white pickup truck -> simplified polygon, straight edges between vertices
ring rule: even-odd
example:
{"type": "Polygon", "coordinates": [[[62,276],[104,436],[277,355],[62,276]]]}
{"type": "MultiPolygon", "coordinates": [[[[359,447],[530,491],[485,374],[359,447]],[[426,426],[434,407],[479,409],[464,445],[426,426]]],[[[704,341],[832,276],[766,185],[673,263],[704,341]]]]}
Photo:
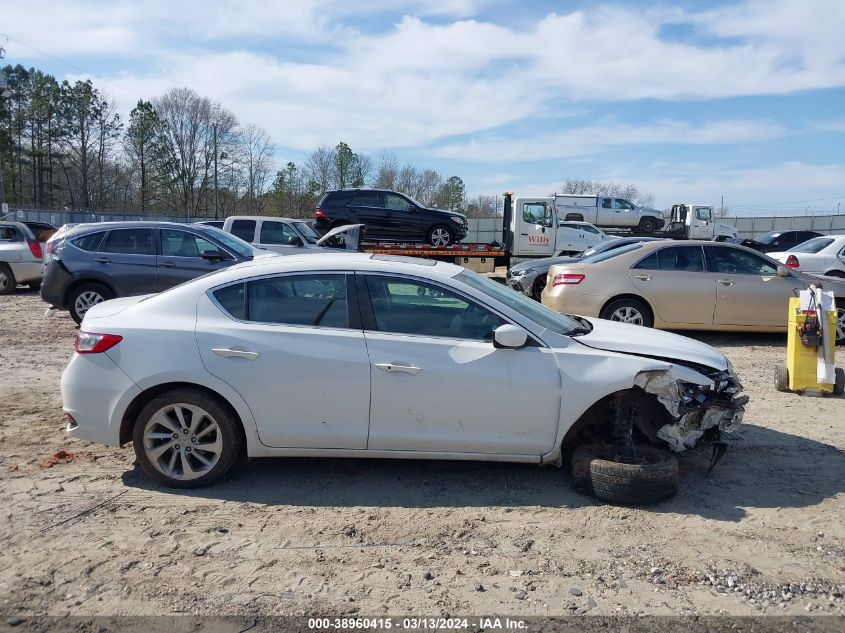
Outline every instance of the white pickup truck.
{"type": "Polygon", "coordinates": [[[586,221],[600,227],[634,229],[642,233],[653,233],[662,227],[665,221],[661,211],[640,207],[626,199],[614,197],[586,196],[563,194],[556,194],[553,199],[559,217],[563,220],[577,220],[586,221]]]}

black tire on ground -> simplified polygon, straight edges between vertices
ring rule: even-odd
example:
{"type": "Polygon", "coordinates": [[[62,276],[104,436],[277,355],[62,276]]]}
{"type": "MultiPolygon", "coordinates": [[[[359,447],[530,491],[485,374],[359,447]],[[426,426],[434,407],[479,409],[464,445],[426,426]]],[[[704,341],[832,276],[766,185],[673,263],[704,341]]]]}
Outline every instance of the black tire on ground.
{"type": "Polygon", "coordinates": [[[68,310],[73,320],[78,324],[80,324],[87,309],[82,310],[80,303],[86,303],[86,298],[90,298],[95,302],[91,305],[114,298],[114,293],[106,286],[102,284],[93,282],[83,284],[77,287],[70,293],[67,303],[68,310]],[[99,296],[99,301],[95,298],[99,296]]]}
{"type": "Polygon", "coordinates": [[[547,274],[542,274],[536,278],[532,286],[532,293],[531,291],[532,298],[539,302],[541,301],[541,295],[547,284],[547,274]]]}
{"type": "Polygon", "coordinates": [[[6,263],[0,262],[0,295],[12,294],[15,291],[17,284],[13,271],[11,269],[6,263]]]}
{"type": "Polygon", "coordinates": [[[29,288],[35,291],[39,291],[43,283],[39,282],[32,282],[34,283],[29,283],[28,286],[29,288]]]}
{"type": "Polygon", "coordinates": [[[835,368],[835,382],[833,390],[834,395],[840,396],[845,394],[845,369],[841,368],[835,368]]]}
{"type": "Polygon", "coordinates": [[[774,384],[777,391],[781,392],[785,392],[789,391],[789,376],[787,367],[784,365],[780,365],[775,369],[774,384]]]}
{"type": "Polygon", "coordinates": [[[572,454],[572,476],[576,489],[602,500],[625,505],[643,505],[656,503],[671,498],[677,493],[679,482],[678,464],[675,457],[665,452],[646,446],[639,446],[636,450],[641,462],[636,464],[627,464],[613,461],[613,448],[595,444],[578,446],[572,454]]]}
{"type": "Polygon", "coordinates": [[[158,395],[146,404],[134,422],[133,435],[133,446],[139,465],[146,475],[162,485],[175,488],[196,488],[206,486],[228,473],[236,462],[244,449],[240,423],[232,413],[215,398],[199,390],[190,388],[180,388],[158,395]],[[218,461],[211,469],[197,478],[184,480],[170,477],[157,469],[150,460],[145,449],[144,429],[151,417],[163,408],[175,404],[186,404],[196,406],[206,411],[215,421],[220,431],[222,447],[218,461]]]}
{"type": "Polygon", "coordinates": [[[634,324],[646,327],[653,327],[653,318],[649,309],[644,303],[636,299],[630,298],[622,298],[609,302],[600,313],[600,318],[614,321],[634,324]]]}
{"type": "Polygon", "coordinates": [[[433,246],[448,246],[454,244],[454,233],[447,225],[439,224],[431,227],[428,231],[426,237],[426,243],[433,246]]]}
{"type": "Polygon", "coordinates": [[[640,222],[638,226],[639,231],[643,233],[654,233],[657,229],[657,223],[656,219],[648,216],[641,218],[640,222]]]}

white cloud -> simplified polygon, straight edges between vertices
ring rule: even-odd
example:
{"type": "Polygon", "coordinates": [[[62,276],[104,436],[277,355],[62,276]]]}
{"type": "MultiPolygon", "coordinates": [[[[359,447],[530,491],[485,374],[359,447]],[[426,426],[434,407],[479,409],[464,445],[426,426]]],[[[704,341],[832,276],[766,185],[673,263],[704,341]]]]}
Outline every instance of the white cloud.
{"type": "Polygon", "coordinates": [[[500,136],[470,140],[465,142],[449,144],[434,150],[435,155],[446,158],[459,158],[483,162],[516,162],[595,155],[615,147],[635,145],[716,145],[754,142],[776,138],[783,135],[785,131],[783,127],[773,122],[749,120],[722,120],[696,126],[686,122],[669,120],[644,125],[612,124],[577,127],[519,138],[500,136]]]}

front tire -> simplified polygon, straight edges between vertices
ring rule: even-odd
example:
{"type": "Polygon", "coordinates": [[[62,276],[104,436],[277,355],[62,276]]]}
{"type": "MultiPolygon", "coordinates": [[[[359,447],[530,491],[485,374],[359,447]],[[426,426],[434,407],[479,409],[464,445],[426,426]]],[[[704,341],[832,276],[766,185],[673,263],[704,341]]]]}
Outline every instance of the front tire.
{"type": "Polygon", "coordinates": [[[789,392],[789,375],[787,367],[785,365],[781,365],[776,368],[775,373],[774,382],[776,390],[780,392],[789,392]]]}
{"type": "Polygon", "coordinates": [[[454,243],[454,235],[450,228],[444,225],[435,225],[429,229],[426,238],[426,243],[436,247],[443,247],[448,246],[454,243]]]}
{"type": "Polygon", "coordinates": [[[618,462],[613,459],[614,448],[595,444],[588,444],[576,447],[572,457],[572,477],[576,488],[601,500],[624,505],[643,505],[656,503],[671,498],[677,493],[679,482],[678,461],[673,455],[647,446],[635,447],[640,462],[632,464],[618,462]]]}
{"type": "Polygon", "coordinates": [[[108,300],[114,298],[114,294],[109,288],[102,284],[96,283],[86,283],[74,289],[69,296],[67,304],[70,315],[77,324],[80,324],[88,310],[98,304],[108,300]]]}
{"type": "Polygon", "coordinates": [[[0,295],[5,295],[13,293],[17,286],[17,282],[13,272],[9,266],[4,263],[0,263],[0,295]]]}
{"type": "Polygon", "coordinates": [[[170,391],[153,398],[142,410],[136,419],[133,431],[133,444],[138,462],[145,474],[160,484],[175,488],[194,488],[206,486],[230,471],[243,449],[243,445],[239,422],[233,414],[216,399],[198,390],[188,388],[170,391]]]}
{"type": "Polygon", "coordinates": [[[542,274],[535,280],[532,286],[532,290],[531,295],[534,300],[541,302],[541,295],[547,284],[547,274],[542,274]]]}
{"type": "Polygon", "coordinates": [[[653,327],[653,318],[647,306],[642,302],[635,299],[624,298],[613,301],[606,305],[600,314],[600,318],[613,321],[648,327],[653,327]]]}

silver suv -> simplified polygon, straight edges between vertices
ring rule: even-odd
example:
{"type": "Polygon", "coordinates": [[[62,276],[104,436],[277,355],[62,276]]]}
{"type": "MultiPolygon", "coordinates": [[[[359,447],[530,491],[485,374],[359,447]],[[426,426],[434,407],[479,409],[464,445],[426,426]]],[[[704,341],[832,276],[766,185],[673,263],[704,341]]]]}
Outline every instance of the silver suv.
{"type": "Polygon", "coordinates": [[[42,280],[43,270],[42,252],[41,245],[28,227],[21,223],[8,221],[0,221],[0,294],[11,294],[19,284],[25,284],[36,290],[40,288],[42,280]]]}

